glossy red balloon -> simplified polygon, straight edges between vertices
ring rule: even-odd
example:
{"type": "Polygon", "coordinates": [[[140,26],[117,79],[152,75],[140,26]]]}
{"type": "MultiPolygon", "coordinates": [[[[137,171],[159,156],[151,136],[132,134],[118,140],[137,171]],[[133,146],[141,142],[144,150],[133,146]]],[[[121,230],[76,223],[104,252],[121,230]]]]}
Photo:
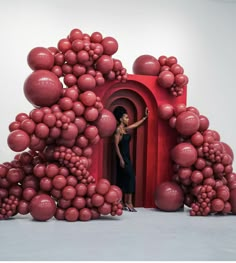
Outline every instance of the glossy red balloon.
{"type": "Polygon", "coordinates": [[[112,135],[116,129],[116,125],[117,123],[115,118],[113,114],[109,110],[105,109],[103,109],[100,113],[97,119],[94,123],[98,129],[99,133],[99,135],[101,138],[108,137],[112,135]]]}
{"type": "Polygon", "coordinates": [[[61,83],[55,74],[49,71],[45,70],[37,70],[29,75],[25,81],[24,86],[24,93],[29,102],[36,106],[50,106],[56,103],[60,97],[62,93],[62,85],[61,83]]]}
{"type": "Polygon", "coordinates": [[[150,55],[141,55],[134,61],[133,66],[133,72],[134,74],[143,75],[149,75],[156,76],[159,74],[160,68],[160,64],[158,60],[154,57],[150,55]]]}
{"type": "Polygon", "coordinates": [[[195,148],[192,144],[184,142],[175,146],[171,151],[171,156],[174,161],[178,164],[184,167],[189,167],[195,163],[197,159],[197,152],[195,148]]]}
{"type": "Polygon", "coordinates": [[[179,209],[183,206],[184,199],[184,195],[182,190],[178,184],[174,182],[167,182],[169,181],[161,183],[159,186],[157,186],[155,194],[155,203],[157,207],[161,210],[166,211],[175,211],[179,209]]]}
{"type": "Polygon", "coordinates": [[[197,132],[200,125],[200,121],[198,116],[193,112],[189,111],[186,111],[181,113],[177,116],[176,123],[176,129],[181,135],[188,136],[192,135],[196,132],[197,132]]]}
{"type": "Polygon", "coordinates": [[[18,129],[13,131],[9,134],[7,141],[8,145],[10,148],[12,150],[16,152],[20,152],[25,150],[30,144],[30,138],[28,134],[25,131],[18,129]]]}
{"type": "Polygon", "coordinates": [[[29,66],[32,70],[38,70],[42,69],[45,70],[49,70],[53,67],[54,63],[54,57],[52,53],[46,48],[42,47],[35,47],[37,48],[33,48],[29,53],[27,57],[27,61],[29,66]]]}
{"type": "Polygon", "coordinates": [[[174,114],[174,109],[172,105],[170,104],[163,104],[161,105],[160,105],[158,109],[158,113],[160,117],[161,118],[165,120],[167,120],[171,118],[174,114]]]}
{"type": "Polygon", "coordinates": [[[118,42],[112,37],[105,37],[101,42],[101,43],[103,47],[103,53],[107,55],[113,55],[118,49],[118,42]]]}

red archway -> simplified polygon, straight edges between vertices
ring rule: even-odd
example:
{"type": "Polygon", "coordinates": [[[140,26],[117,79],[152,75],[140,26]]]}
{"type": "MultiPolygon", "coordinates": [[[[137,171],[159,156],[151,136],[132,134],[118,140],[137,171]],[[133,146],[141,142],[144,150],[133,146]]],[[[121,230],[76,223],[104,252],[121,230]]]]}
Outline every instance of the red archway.
{"type": "MultiPolygon", "coordinates": [[[[155,207],[153,196],[157,185],[166,180],[170,179],[172,172],[172,166],[170,158],[170,150],[176,143],[176,131],[171,129],[167,123],[158,119],[157,109],[159,104],[168,103],[174,105],[178,103],[186,103],[186,87],[183,95],[176,98],[171,95],[164,89],[159,87],[156,81],[158,77],[135,75],[129,75],[126,83],[111,82],[96,88],[96,93],[100,98],[106,108],[112,111],[117,105],[121,105],[126,108],[130,117],[130,122],[135,121],[143,116],[145,107],[149,108],[149,117],[147,123],[135,130],[132,139],[131,146],[132,160],[136,174],[136,185],[135,206],[151,207],[155,207]]],[[[94,148],[93,161],[91,172],[95,178],[106,177],[113,183],[115,182],[115,157],[112,145],[113,142],[112,137],[101,140],[94,148]]]]}

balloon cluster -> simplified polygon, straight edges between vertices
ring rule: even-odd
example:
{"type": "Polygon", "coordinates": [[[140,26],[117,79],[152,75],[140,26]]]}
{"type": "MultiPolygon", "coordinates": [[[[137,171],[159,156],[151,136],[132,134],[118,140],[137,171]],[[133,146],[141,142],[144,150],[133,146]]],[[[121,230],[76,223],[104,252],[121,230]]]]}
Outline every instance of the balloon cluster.
{"type": "Polygon", "coordinates": [[[194,107],[187,107],[183,104],[178,104],[175,106],[168,104],[162,104],[159,108],[159,117],[169,122],[170,127],[176,129],[179,135],[177,145],[171,151],[171,158],[173,162],[173,181],[178,183],[184,194],[184,204],[191,207],[190,216],[201,215],[206,216],[212,213],[221,213],[225,214],[232,213],[236,214],[236,175],[233,171],[232,165],[234,157],[232,150],[226,143],[220,141],[220,136],[217,131],[209,129],[209,121],[207,117],[200,114],[198,110],[194,107]]]}
{"type": "Polygon", "coordinates": [[[135,60],[133,64],[133,71],[135,74],[146,75],[158,76],[157,80],[157,84],[161,87],[167,89],[173,96],[177,97],[182,95],[184,87],[188,84],[188,77],[184,73],[184,68],[179,65],[176,57],[172,56],[168,57],[164,56],[160,56],[158,59],[153,56],[149,55],[142,55],[135,60]]]}
{"type": "Polygon", "coordinates": [[[101,138],[112,135],[116,127],[116,120],[112,113],[104,108],[100,99],[94,92],[97,86],[102,85],[107,81],[114,80],[125,82],[127,78],[126,70],[118,59],[111,58],[118,48],[118,42],[113,37],[103,37],[101,33],[95,32],[90,35],[84,33],[78,29],[73,29],[67,38],[60,39],[56,47],[35,47],[29,53],[27,59],[29,67],[34,71],[26,78],[24,85],[24,95],[35,108],[29,113],[19,113],[9,125],[10,133],[7,140],[9,148],[18,153],[11,162],[6,162],[0,165],[0,219],[6,219],[18,213],[23,214],[31,213],[34,219],[44,221],[54,216],[57,219],[71,221],[81,220],[85,221],[109,214],[113,216],[122,214],[122,206],[120,202],[122,198],[122,193],[120,189],[105,179],[101,179],[96,183],[94,176],[89,173],[92,162],[93,145],[97,144],[101,138]]]}

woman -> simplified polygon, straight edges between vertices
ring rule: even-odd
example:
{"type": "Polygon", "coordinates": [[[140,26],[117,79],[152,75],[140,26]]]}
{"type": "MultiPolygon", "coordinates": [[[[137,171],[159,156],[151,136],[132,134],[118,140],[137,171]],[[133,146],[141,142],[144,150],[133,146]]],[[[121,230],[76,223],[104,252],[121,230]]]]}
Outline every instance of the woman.
{"type": "Polygon", "coordinates": [[[115,149],[117,157],[117,185],[122,189],[124,200],[124,209],[132,212],[136,212],[136,211],[132,203],[132,198],[135,191],[135,176],[132,164],[130,158],[129,144],[131,139],[131,135],[129,133],[131,129],[138,128],[148,117],[148,109],[146,108],[144,117],[138,121],[128,126],[129,118],[127,112],[124,107],[118,106],[113,112],[118,124],[114,137],[115,145],[115,149]]]}

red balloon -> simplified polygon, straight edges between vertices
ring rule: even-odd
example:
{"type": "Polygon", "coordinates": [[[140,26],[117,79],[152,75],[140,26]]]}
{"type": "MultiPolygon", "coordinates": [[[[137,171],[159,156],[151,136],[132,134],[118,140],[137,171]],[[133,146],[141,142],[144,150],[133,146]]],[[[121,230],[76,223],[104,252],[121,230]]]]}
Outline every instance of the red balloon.
{"type": "Polygon", "coordinates": [[[68,50],[71,49],[71,43],[69,39],[65,38],[60,40],[59,39],[58,46],[57,44],[59,50],[63,53],[64,53],[68,50]]]}
{"type": "Polygon", "coordinates": [[[43,139],[47,138],[49,135],[49,129],[47,125],[43,123],[38,123],[35,128],[35,134],[38,138],[43,139]]]}
{"type": "Polygon", "coordinates": [[[66,178],[62,175],[56,175],[53,179],[53,181],[52,182],[54,187],[59,190],[64,188],[66,186],[67,182],[66,178]]]}
{"type": "Polygon", "coordinates": [[[103,215],[107,215],[111,213],[111,204],[110,204],[106,202],[104,202],[104,204],[98,208],[98,212],[102,214],[103,215]]]}
{"type": "Polygon", "coordinates": [[[83,39],[83,34],[81,30],[76,28],[74,29],[72,29],[69,35],[69,40],[72,42],[77,39],[83,39]]]}
{"type": "Polygon", "coordinates": [[[95,93],[91,91],[86,91],[82,93],[81,93],[79,97],[82,103],[86,106],[93,106],[96,102],[97,98],[95,93]]]}
{"type": "Polygon", "coordinates": [[[204,139],[201,133],[199,132],[194,133],[191,137],[191,141],[194,146],[198,147],[202,145],[204,141],[204,139]]]}
{"type": "Polygon", "coordinates": [[[114,203],[119,201],[119,198],[117,192],[115,190],[111,190],[111,189],[106,193],[105,198],[106,202],[110,203],[114,203]]]}
{"type": "Polygon", "coordinates": [[[20,200],[17,208],[18,213],[19,213],[23,215],[25,215],[29,213],[29,204],[28,202],[24,200],[20,200]]]}
{"type": "Polygon", "coordinates": [[[84,132],[85,137],[90,140],[94,139],[97,135],[98,133],[98,129],[97,127],[93,125],[89,125],[89,127],[88,125],[84,132]]]}
{"type": "Polygon", "coordinates": [[[87,121],[92,122],[96,120],[97,120],[97,119],[99,115],[98,110],[94,107],[88,107],[86,109],[85,108],[84,117],[87,121]]]}
{"type": "Polygon", "coordinates": [[[78,196],[77,196],[73,199],[72,203],[73,207],[77,208],[79,210],[85,207],[86,206],[86,202],[84,197],[78,196]]]}
{"type": "Polygon", "coordinates": [[[114,133],[116,129],[116,120],[113,114],[108,110],[107,109],[103,109],[100,113],[97,119],[94,123],[98,129],[99,133],[99,136],[102,138],[111,136],[114,133]]]}
{"type": "Polygon", "coordinates": [[[93,194],[91,198],[91,203],[92,201],[93,206],[98,207],[99,207],[104,204],[104,200],[105,202],[103,195],[95,193],[96,194],[93,194]]]}
{"type": "Polygon", "coordinates": [[[92,90],[96,87],[96,81],[94,77],[92,75],[88,74],[83,74],[83,75],[79,77],[77,82],[79,89],[83,91],[92,90]]]}
{"type": "Polygon", "coordinates": [[[102,47],[103,45],[103,50],[104,54],[109,55],[113,55],[118,49],[118,42],[112,37],[106,37],[101,41],[102,47]]]}
{"type": "Polygon", "coordinates": [[[175,211],[179,209],[183,206],[184,199],[184,195],[182,190],[178,184],[174,182],[170,182],[166,181],[168,182],[164,182],[157,186],[155,194],[155,204],[160,210],[167,211],[175,211]]]}
{"type": "Polygon", "coordinates": [[[215,212],[221,212],[224,208],[224,202],[223,200],[219,198],[214,198],[216,199],[213,199],[211,203],[212,207],[212,211],[215,212]]]}
{"type": "Polygon", "coordinates": [[[199,117],[194,113],[190,111],[186,111],[181,113],[177,116],[176,123],[176,130],[180,133],[185,136],[189,136],[194,134],[198,130],[200,123],[199,117]]]}
{"type": "Polygon", "coordinates": [[[234,154],[232,149],[227,143],[223,142],[221,142],[221,144],[223,147],[223,152],[224,152],[230,155],[232,159],[233,162],[234,158],[234,154]]]}
{"type": "Polygon", "coordinates": [[[133,66],[133,70],[134,74],[145,75],[149,75],[156,76],[159,74],[160,68],[160,64],[158,60],[154,57],[150,55],[143,55],[141,56],[140,56],[134,61],[133,66]]]}
{"type": "Polygon", "coordinates": [[[79,212],[76,208],[72,207],[68,208],[65,212],[65,219],[68,221],[73,222],[78,220],[79,216],[79,212]]]}
{"type": "Polygon", "coordinates": [[[38,194],[40,195],[36,195],[31,201],[29,207],[29,211],[32,216],[35,220],[41,221],[45,221],[48,220],[53,217],[56,211],[56,205],[54,201],[49,195],[43,194],[38,194]]]}
{"type": "Polygon", "coordinates": [[[34,121],[31,119],[26,119],[22,121],[20,125],[20,129],[21,129],[30,135],[30,134],[34,133],[36,125],[34,121]]]}
{"type": "Polygon", "coordinates": [[[24,177],[24,173],[22,169],[18,168],[10,168],[7,173],[6,178],[9,182],[13,184],[14,183],[18,183],[22,181],[24,177]]]}
{"type": "Polygon", "coordinates": [[[82,208],[80,211],[79,218],[80,221],[88,221],[92,219],[92,214],[90,210],[91,209],[86,208],[82,208]]]}
{"type": "Polygon", "coordinates": [[[62,85],[61,83],[55,74],[49,71],[45,70],[37,70],[29,75],[25,81],[24,86],[24,93],[29,102],[37,106],[50,106],[56,103],[60,97],[62,93],[62,85]]]}
{"type": "Polygon", "coordinates": [[[171,118],[174,114],[174,109],[172,105],[170,104],[163,104],[159,106],[158,111],[160,118],[165,119],[163,120],[167,120],[171,118]]]}
{"type": "Polygon", "coordinates": [[[13,131],[9,134],[7,141],[8,145],[10,148],[12,150],[16,152],[20,152],[25,150],[30,144],[30,138],[28,134],[25,131],[18,129],[13,131]]]}
{"type": "Polygon", "coordinates": [[[189,167],[195,163],[197,159],[197,152],[194,146],[192,146],[192,144],[183,142],[177,145],[171,150],[171,156],[174,161],[178,164],[184,167],[189,167]]]}
{"type": "Polygon", "coordinates": [[[61,133],[61,137],[66,140],[72,140],[76,138],[78,134],[78,129],[76,125],[77,124],[71,123],[70,122],[67,129],[63,129],[61,133]]]}
{"type": "Polygon", "coordinates": [[[180,65],[176,63],[177,64],[172,64],[170,68],[171,72],[175,75],[179,74],[183,74],[184,70],[183,69],[180,65]]]}
{"type": "Polygon", "coordinates": [[[80,183],[75,186],[76,191],[76,195],[78,196],[82,196],[81,197],[86,195],[87,192],[87,188],[85,184],[80,183]]]}
{"type": "Polygon", "coordinates": [[[113,67],[113,60],[110,56],[106,55],[102,55],[96,62],[96,69],[102,73],[105,74],[109,73],[109,71],[111,71],[113,67]]]}
{"type": "Polygon", "coordinates": [[[162,71],[159,75],[157,81],[158,85],[161,87],[166,88],[170,88],[174,83],[175,78],[173,73],[169,71],[162,71]]]}
{"type": "Polygon", "coordinates": [[[54,216],[57,220],[65,220],[65,213],[64,209],[60,208],[58,208],[57,207],[56,212],[54,216]]]}
{"type": "Polygon", "coordinates": [[[53,187],[52,182],[52,180],[51,179],[47,177],[43,177],[42,179],[41,177],[40,184],[40,189],[43,191],[47,191],[45,192],[51,191],[53,187]]]}
{"type": "Polygon", "coordinates": [[[203,115],[200,115],[199,118],[200,122],[199,131],[203,131],[207,130],[209,126],[209,122],[208,118],[203,115]]]}
{"type": "Polygon", "coordinates": [[[67,200],[71,200],[75,198],[76,194],[76,190],[75,187],[71,186],[67,186],[63,188],[62,193],[63,198],[67,200]]]}
{"type": "Polygon", "coordinates": [[[54,57],[52,53],[46,48],[42,47],[35,47],[37,48],[33,48],[29,53],[27,57],[27,61],[29,66],[32,70],[38,70],[42,69],[45,70],[49,70],[53,67],[54,63],[54,57]]]}

